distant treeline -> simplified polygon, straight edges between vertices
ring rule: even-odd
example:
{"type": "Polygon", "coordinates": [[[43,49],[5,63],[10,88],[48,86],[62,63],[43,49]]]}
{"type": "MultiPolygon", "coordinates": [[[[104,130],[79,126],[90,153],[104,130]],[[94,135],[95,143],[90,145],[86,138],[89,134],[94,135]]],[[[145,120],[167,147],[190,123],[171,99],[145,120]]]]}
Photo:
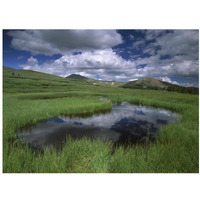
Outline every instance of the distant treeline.
{"type": "Polygon", "coordinates": [[[199,88],[190,87],[186,87],[174,86],[168,86],[167,89],[167,91],[174,92],[184,93],[193,94],[199,94],[199,88]]]}

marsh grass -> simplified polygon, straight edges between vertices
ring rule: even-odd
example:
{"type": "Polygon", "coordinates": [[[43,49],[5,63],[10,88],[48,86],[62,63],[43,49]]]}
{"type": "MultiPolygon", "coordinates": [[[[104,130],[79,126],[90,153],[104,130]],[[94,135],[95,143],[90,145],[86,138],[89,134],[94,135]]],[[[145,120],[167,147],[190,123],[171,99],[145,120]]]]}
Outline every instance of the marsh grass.
{"type": "Polygon", "coordinates": [[[3,111],[3,173],[10,173],[102,173],[178,173],[199,173],[199,167],[199,96],[186,94],[172,93],[165,91],[116,88],[101,86],[97,86],[84,82],[78,82],[75,80],[67,80],[55,77],[48,77],[40,76],[38,80],[34,80],[37,76],[32,77],[28,71],[27,74],[21,74],[17,77],[4,76],[3,111]],[[120,103],[124,101],[149,106],[165,108],[177,112],[181,115],[180,121],[176,123],[171,123],[160,130],[160,137],[153,143],[146,141],[146,143],[127,146],[119,145],[112,154],[112,144],[102,142],[100,139],[92,141],[86,138],[79,140],[73,140],[67,137],[67,142],[63,144],[62,152],[55,149],[45,149],[43,153],[34,151],[16,137],[16,129],[29,124],[33,124],[39,121],[60,115],[64,115],[91,114],[95,112],[108,111],[114,102],[120,103]],[[104,101],[100,101],[100,96],[106,97],[110,100],[104,101]]]}

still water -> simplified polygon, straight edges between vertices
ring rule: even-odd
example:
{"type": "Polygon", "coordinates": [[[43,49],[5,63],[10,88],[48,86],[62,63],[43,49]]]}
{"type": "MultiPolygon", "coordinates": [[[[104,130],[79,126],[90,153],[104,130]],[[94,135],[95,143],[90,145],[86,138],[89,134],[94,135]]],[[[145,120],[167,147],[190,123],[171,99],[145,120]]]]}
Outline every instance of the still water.
{"type": "Polygon", "coordinates": [[[156,138],[159,134],[159,130],[161,127],[166,125],[170,122],[176,122],[181,117],[177,114],[163,109],[132,105],[124,101],[121,105],[113,104],[111,112],[104,114],[94,114],[93,116],[85,118],[81,117],[75,117],[73,118],[62,116],[55,117],[31,126],[18,130],[18,137],[26,141],[34,148],[38,148],[56,146],[62,143],[69,136],[75,139],[80,139],[84,137],[87,137],[91,139],[99,138],[105,141],[111,141],[115,143],[124,142],[129,142],[133,143],[144,140],[147,136],[152,140],[156,138]]]}

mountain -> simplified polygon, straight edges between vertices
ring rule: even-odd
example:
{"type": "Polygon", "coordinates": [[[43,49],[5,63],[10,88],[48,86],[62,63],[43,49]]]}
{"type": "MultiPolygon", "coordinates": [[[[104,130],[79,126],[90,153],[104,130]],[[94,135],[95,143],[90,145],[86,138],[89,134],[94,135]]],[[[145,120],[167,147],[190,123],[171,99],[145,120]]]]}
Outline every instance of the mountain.
{"type": "Polygon", "coordinates": [[[150,89],[161,90],[165,90],[173,92],[185,93],[194,94],[198,94],[199,92],[199,88],[191,87],[184,87],[177,85],[166,82],[151,78],[145,78],[143,79],[138,80],[134,81],[131,81],[126,83],[122,86],[120,86],[124,88],[139,89],[150,89]]]}
{"type": "Polygon", "coordinates": [[[82,85],[88,85],[89,88],[91,85],[95,86],[118,87],[122,86],[124,84],[123,82],[113,81],[104,81],[95,79],[91,79],[77,74],[72,74],[69,76],[65,78],[58,76],[40,72],[29,70],[18,69],[14,69],[9,67],[3,66],[3,81],[7,84],[3,84],[3,90],[12,92],[12,91],[16,90],[19,92],[26,92],[31,90],[32,87],[32,91],[41,91],[46,89],[47,91],[47,87],[51,92],[51,88],[57,88],[58,91],[62,91],[64,89],[82,85]]]}
{"type": "Polygon", "coordinates": [[[128,82],[121,87],[127,88],[131,88],[146,89],[167,89],[168,86],[172,84],[157,80],[158,79],[149,78],[146,78],[138,80],[128,82]]]}
{"type": "Polygon", "coordinates": [[[86,77],[82,76],[78,74],[72,74],[70,75],[64,78],[80,79],[89,79],[86,77]]]}
{"type": "Polygon", "coordinates": [[[78,74],[72,74],[64,78],[76,79],[83,80],[84,80],[88,83],[98,86],[105,86],[118,87],[123,85],[124,84],[123,82],[115,81],[101,81],[103,80],[92,79],[82,76],[78,74]]]}
{"type": "Polygon", "coordinates": [[[87,78],[83,76],[76,74],[72,74],[65,78],[54,75],[44,73],[30,70],[15,69],[8,67],[3,66],[3,90],[12,92],[14,87],[18,92],[24,92],[32,90],[33,91],[41,91],[48,88],[50,92],[52,87],[58,90],[62,90],[63,87],[65,91],[65,89],[72,86],[85,85],[91,86],[92,85],[97,86],[116,87],[120,87],[136,89],[148,89],[165,90],[175,92],[194,94],[199,94],[199,88],[191,87],[184,87],[161,81],[156,79],[150,78],[146,78],[134,81],[127,82],[127,83],[116,81],[105,81],[87,78]]]}

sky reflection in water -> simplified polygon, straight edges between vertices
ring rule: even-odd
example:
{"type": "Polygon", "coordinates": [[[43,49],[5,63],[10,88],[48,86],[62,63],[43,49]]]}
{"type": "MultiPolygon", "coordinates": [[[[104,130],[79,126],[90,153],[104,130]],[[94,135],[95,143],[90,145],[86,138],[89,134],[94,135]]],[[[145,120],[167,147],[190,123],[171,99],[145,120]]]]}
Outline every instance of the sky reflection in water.
{"type": "Polygon", "coordinates": [[[20,130],[20,137],[24,139],[30,143],[32,147],[39,148],[43,146],[50,146],[58,144],[62,142],[69,134],[72,138],[79,139],[83,137],[94,138],[100,138],[106,141],[110,140],[115,143],[121,141],[131,140],[133,142],[140,140],[148,135],[152,138],[154,138],[158,135],[160,127],[166,125],[170,122],[174,122],[179,119],[179,115],[170,111],[162,109],[158,109],[142,106],[131,105],[131,104],[125,102],[120,105],[113,104],[112,111],[106,114],[96,114],[91,117],[83,118],[78,117],[72,118],[61,116],[55,118],[51,118],[45,121],[41,122],[36,125],[25,128],[20,130]]]}

